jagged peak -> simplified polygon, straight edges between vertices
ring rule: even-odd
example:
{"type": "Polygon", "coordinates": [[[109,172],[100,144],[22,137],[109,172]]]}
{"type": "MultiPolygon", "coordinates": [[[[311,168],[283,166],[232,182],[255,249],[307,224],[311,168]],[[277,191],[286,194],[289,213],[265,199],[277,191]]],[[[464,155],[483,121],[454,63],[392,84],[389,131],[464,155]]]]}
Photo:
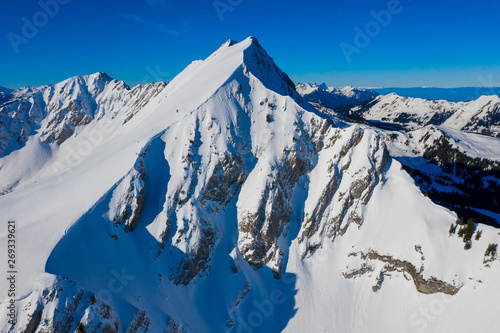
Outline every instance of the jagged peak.
{"type": "Polygon", "coordinates": [[[275,64],[273,60],[262,47],[255,37],[249,37],[240,42],[229,40],[203,61],[194,62],[178,75],[170,82],[170,89],[178,89],[191,80],[195,78],[197,82],[207,90],[207,94],[217,91],[220,86],[242,73],[245,75],[252,75],[270,90],[282,95],[298,96],[295,90],[295,86],[288,76],[279,69],[275,64]]]}
{"type": "Polygon", "coordinates": [[[295,85],[291,79],[276,65],[272,57],[268,55],[268,54],[255,37],[249,37],[240,43],[244,45],[243,56],[243,65],[268,88],[280,94],[292,96],[296,94],[295,85]]]}
{"type": "Polygon", "coordinates": [[[237,45],[238,46],[243,50],[245,50],[253,47],[262,49],[262,47],[259,43],[256,37],[251,36],[246,38],[243,41],[239,42],[235,40],[231,39],[229,39],[218,48],[214,54],[223,49],[225,49],[230,48],[237,45]]]}
{"type": "MultiPolygon", "coordinates": [[[[74,88],[78,89],[75,91],[86,90],[96,92],[103,91],[107,85],[113,82],[119,82],[112,78],[104,72],[97,72],[92,74],[74,76],[53,85],[56,91],[61,91],[65,90],[68,93],[72,93],[74,88]]],[[[125,88],[128,87],[124,84],[125,88]]]]}
{"type": "Polygon", "coordinates": [[[88,75],[77,76],[73,78],[80,78],[88,84],[92,83],[93,82],[102,82],[107,83],[115,80],[106,73],[104,72],[96,72],[96,73],[88,75]]]}
{"type": "Polygon", "coordinates": [[[237,41],[230,39],[223,44],[224,45],[229,47],[234,45],[238,43],[237,41]]]}
{"type": "Polygon", "coordinates": [[[230,47],[234,45],[238,44],[238,42],[232,39],[229,39],[221,45],[217,50],[217,51],[224,48],[230,47]]]}
{"type": "Polygon", "coordinates": [[[324,81],[323,84],[322,82],[319,86],[318,84],[318,88],[324,90],[328,90],[329,88],[324,81]]]}
{"type": "Polygon", "coordinates": [[[95,72],[97,73],[82,75],[78,75],[70,77],[69,78],[58,83],[56,84],[64,84],[80,82],[84,82],[88,84],[92,82],[104,82],[106,83],[114,80],[114,79],[104,72],[95,72]]]}
{"type": "Polygon", "coordinates": [[[92,78],[105,81],[112,81],[113,79],[107,73],[103,72],[99,72],[89,75],[90,78],[92,78]]]}

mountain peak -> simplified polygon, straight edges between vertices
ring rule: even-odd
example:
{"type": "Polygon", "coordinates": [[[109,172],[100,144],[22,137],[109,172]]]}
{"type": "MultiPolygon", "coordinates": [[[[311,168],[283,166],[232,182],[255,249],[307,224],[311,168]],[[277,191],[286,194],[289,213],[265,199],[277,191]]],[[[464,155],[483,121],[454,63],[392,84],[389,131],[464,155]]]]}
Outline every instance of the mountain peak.
{"type": "MultiPolygon", "coordinates": [[[[493,331],[498,310],[500,264],[497,253],[498,229],[476,223],[461,225],[460,216],[448,207],[497,220],[500,140],[448,130],[467,116],[476,131],[496,127],[498,106],[399,99],[393,104],[382,98],[337,110],[315,109],[296,93],[324,105],[357,102],[370,95],[364,89],[327,87],[323,84],[293,84],[253,36],[238,43],[230,39],[205,60],[194,62],[167,84],[138,85],[130,90],[103,72],[72,78],[25,94],[0,107],[0,213],[11,217],[16,239],[23,240],[14,295],[0,304],[0,331],[87,331],[159,332],[168,329],[186,332],[358,331],[368,327],[373,331],[411,331],[419,321],[428,326],[428,331],[493,331]],[[398,126],[383,126],[388,122],[407,122],[415,119],[442,125],[408,131],[398,126]],[[455,320],[472,298],[470,320],[455,320]],[[422,320],[423,310],[434,312],[436,320],[422,320]],[[375,120],[356,113],[372,108],[375,120]],[[221,297],[210,297],[215,289],[221,297]]],[[[8,290],[13,279],[3,279],[0,290],[8,290]]],[[[9,232],[0,231],[0,242],[6,244],[9,232]]]]}
{"type": "Polygon", "coordinates": [[[275,63],[273,59],[268,54],[255,37],[249,37],[240,43],[244,46],[243,57],[243,64],[247,70],[251,72],[256,77],[268,88],[280,94],[293,96],[296,92],[295,85],[285,72],[283,72],[275,63]]]}
{"type": "Polygon", "coordinates": [[[229,47],[234,45],[238,43],[238,42],[232,39],[230,39],[223,44],[224,45],[229,47]]]}
{"type": "Polygon", "coordinates": [[[206,97],[219,89],[227,80],[231,80],[242,74],[246,76],[252,76],[261,82],[267,89],[272,90],[278,94],[299,97],[295,90],[295,86],[288,76],[280,70],[255,37],[249,37],[240,42],[236,42],[230,39],[220,46],[217,50],[204,60],[192,63],[188,68],[175,78],[169,84],[171,89],[179,89],[192,78],[196,77],[196,81],[206,92],[206,97]]]}
{"type": "Polygon", "coordinates": [[[324,90],[328,90],[329,87],[326,85],[327,84],[323,82],[323,83],[318,86],[319,89],[324,90]]]}
{"type": "Polygon", "coordinates": [[[107,73],[103,72],[98,72],[91,75],[89,76],[98,79],[104,80],[105,81],[109,81],[113,80],[107,73]]]}
{"type": "Polygon", "coordinates": [[[76,84],[81,85],[83,84],[88,86],[95,85],[100,85],[108,83],[114,80],[114,79],[104,72],[97,72],[93,74],[81,75],[74,76],[56,84],[57,85],[65,85],[69,84],[71,85],[76,84]]]}
{"type": "Polygon", "coordinates": [[[98,82],[107,83],[113,81],[114,79],[110,77],[107,73],[103,72],[97,72],[93,74],[80,76],[87,84],[90,84],[94,82],[98,82]]]}
{"type": "Polygon", "coordinates": [[[262,49],[262,47],[258,41],[256,37],[250,36],[239,42],[235,40],[231,39],[229,39],[224,43],[217,49],[216,53],[220,50],[225,48],[229,48],[237,45],[238,46],[243,50],[250,48],[258,48],[262,49]]]}

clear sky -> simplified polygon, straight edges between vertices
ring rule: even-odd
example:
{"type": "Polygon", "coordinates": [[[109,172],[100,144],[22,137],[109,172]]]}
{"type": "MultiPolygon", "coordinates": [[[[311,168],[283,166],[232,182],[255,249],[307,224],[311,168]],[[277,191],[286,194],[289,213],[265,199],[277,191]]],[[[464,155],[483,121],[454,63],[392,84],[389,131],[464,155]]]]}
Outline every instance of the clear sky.
{"type": "Polygon", "coordinates": [[[500,3],[496,0],[399,0],[318,0],[300,1],[278,0],[56,0],[18,0],[14,1],[0,1],[0,86],[15,88],[20,86],[56,83],[69,77],[102,71],[131,85],[153,81],[170,80],[193,60],[204,59],[228,39],[241,40],[251,35],[256,37],[281,68],[288,73],[294,82],[324,82],[334,86],[397,87],[431,86],[444,87],[475,86],[500,86],[500,3]]]}

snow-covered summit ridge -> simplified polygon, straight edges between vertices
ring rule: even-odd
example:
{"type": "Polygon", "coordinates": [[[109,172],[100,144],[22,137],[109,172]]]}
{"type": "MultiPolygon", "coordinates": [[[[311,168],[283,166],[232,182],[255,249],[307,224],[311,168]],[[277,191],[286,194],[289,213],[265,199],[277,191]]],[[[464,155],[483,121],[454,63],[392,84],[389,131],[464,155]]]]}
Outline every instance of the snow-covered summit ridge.
{"type": "MultiPolygon", "coordinates": [[[[249,72],[269,89],[283,95],[298,96],[295,91],[295,85],[288,76],[277,67],[273,59],[267,53],[255,37],[249,37],[240,42],[229,40],[223,44],[211,55],[205,60],[195,62],[185,70],[187,72],[191,70],[198,72],[210,66],[212,72],[211,79],[216,80],[218,86],[222,85],[220,79],[230,80],[233,74],[242,69],[246,75],[249,72]]],[[[185,80],[185,77],[180,75],[171,82],[174,86],[180,79],[185,80]]]]}

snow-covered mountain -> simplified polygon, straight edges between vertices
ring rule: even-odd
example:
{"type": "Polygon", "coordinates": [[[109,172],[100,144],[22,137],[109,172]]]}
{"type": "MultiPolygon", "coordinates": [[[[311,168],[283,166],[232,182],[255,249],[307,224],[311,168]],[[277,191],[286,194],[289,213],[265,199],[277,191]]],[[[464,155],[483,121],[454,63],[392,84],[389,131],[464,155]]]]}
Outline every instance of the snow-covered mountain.
{"type": "MultiPolygon", "coordinates": [[[[426,141],[439,138],[422,133],[420,141],[415,134],[385,131],[363,124],[353,124],[320,112],[299,95],[290,79],[276,65],[254,37],[238,43],[229,40],[205,60],[194,62],[168,84],[161,83],[130,88],[102,73],[69,79],[56,85],[30,90],[0,108],[2,127],[0,169],[0,211],[16,223],[18,273],[15,298],[7,295],[8,281],[1,280],[0,328],[6,332],[363,332],[484,331],[498,328],[500,264],[495,251],[500,238],[497,228],[480,224],[457,225],[457,214],[427,198],[401,162],[424,155],[426,141]],[[15,299],[15,326],[10,324],[10,298],[15,299]],[[469,240],[470,232],[481,234],[469,240]],[[407,145],[404,136],[415,141],[407,145]]],[[[460,151],[498,161],[497,141],[475,141],[459,133],[454,137],[460,151]]],[[[7,229],[0,230],[0,243],[7,244],[7,229]]]]}
{"type": "Polygon", "coordinates": [[[143,86],[139,85],[131,89],[123,82],[114,80],[104,73],[97,73],[92,75],[73,77],[55,85],[21,89],[11,93],[11,98],[2,106],[0,136],[0,156],[4,156],[24,145],[30,136],[37,132],[40,141],[49,144],[54,142],[60,145],[74,134],[77,127],[86,125],[106,114],[120,115],[125,116],[124,122],[143,107],[151,98],[159,93],[166,85],[162,82],[143,86]]]}
{"type": "Polygon", "coordinates": [[[319,104],[329,108],[334,108],[343,105],[354,104],[369,100],[379,95],[378,93],[372,90],[348,86],[343,88],[329,87],[324,83],[319,85],[306,83],[298,83],[296,86],[296,90],[306,99],[311,102],[319,104]]]}
{"type": "Polygon", "coordinates": [[[338,111],[346,115],[351,115],[360,116],[367,120],[371,120],[401,124],[412,128],[421,127],[427,125],[440,125],[463,131],[483,134],[493,136],[500,137],[500,97],[496,95],[482,96],[475,100],[467,102],[450,102],[443,100],[428,100],[415,98],[401,97],[396,94],[380,95],[372,100],[361,103],[355,106],[347,106],[339,108],[338,111]]]}
{"type": "Polygon", "coordinates": [[[12,98],[12,94],[13,90],[8,88],[0,87],[0,105],[1,105],[6,102],[12,98]]]}

